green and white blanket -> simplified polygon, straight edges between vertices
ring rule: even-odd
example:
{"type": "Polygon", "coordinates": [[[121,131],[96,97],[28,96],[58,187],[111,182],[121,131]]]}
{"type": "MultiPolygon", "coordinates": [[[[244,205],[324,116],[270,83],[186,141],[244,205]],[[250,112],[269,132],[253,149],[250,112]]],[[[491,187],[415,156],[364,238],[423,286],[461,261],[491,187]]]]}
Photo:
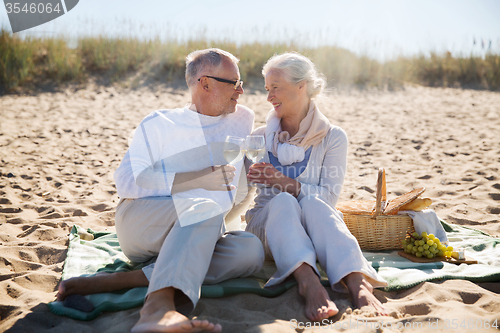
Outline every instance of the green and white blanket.
{"type": "MultiPolygon", "coordinates": [[[[475,282],[489,282],[500,281],[500,239],[496,238],[477,230],[460,226],[448,224],[441,221],[452,246],[466,248],[466,256],[477,260],[479,264],[471,265],[462,264],[458,265],[445,262],[423,263],[416,263],[399,256],[396,251],[372,252],[364,252],[365,257],[379,273],[389,284],[384,290],[389,291],[409,288],[423,282],[444,279],[463,279],[475,282]]],[[[94,241],[83,241],[77,233],[83,229],[75,225],[69,236],[69,245],[62,276],[62,281],[76,276],[91,275],[101,272],[114,272],[140,269],[146,264],[136,264],[129,261],[121,251],[116,234],[112,233],[96,233],[89,229],[88,232],[94,234],[94,241]]],[[[135,288],[118,292],[97,294],[85,296],[94,305],[95,309],[88,313],[65,307],[61,302],[54,302],[47,304],[53,313],[66,316],[80,320],[90,320],[95,318],[104,311],[117,311],[142,306],[147,288],[135,288]]],[[[233,279],[214,285],[202,285],[201,296],[212,298],[244,293],[252,293],[268,297],[278,296],[297,283],[292,279],[272,288],[264,288],[265,283],[269,277],[273,275],[276,269],[273,262],[266,262],[263,269],[257,274],[249,278],[233,279]]],[[[323,276],[323,284],[328,286],[328,280],[323,276]]]]}

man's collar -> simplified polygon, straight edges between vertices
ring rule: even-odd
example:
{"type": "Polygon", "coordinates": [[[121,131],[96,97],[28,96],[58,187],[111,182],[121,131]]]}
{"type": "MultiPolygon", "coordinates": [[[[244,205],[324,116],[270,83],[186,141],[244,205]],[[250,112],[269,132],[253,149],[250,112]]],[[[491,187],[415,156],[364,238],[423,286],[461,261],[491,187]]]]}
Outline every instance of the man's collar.
{"type": "Polygon", "coordinates": [[[193,103],[187,103],[185,106],[185,108],[189,108],[187,109],[191,110],[195,112],[198,112],[195,104],[193,103]]]}
{"type": "Polygon", "coordinates": [[[218,116],[213,116],[205,115],[201,113],[197,110],[196,105],[193,103],[187,103],[184,107],[190,110],[196,112],[201,115],[203,115],[209,117],[215,118],[222,117],[226,116],[226,114],[216,115],[218,116]]]}

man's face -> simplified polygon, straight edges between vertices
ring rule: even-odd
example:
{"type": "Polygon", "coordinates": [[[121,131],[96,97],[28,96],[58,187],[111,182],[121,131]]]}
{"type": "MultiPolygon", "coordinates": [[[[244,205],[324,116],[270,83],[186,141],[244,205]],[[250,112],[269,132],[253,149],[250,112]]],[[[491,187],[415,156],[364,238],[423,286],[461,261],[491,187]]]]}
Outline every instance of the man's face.
{"type": "MultiPolygon", "coordinates": [[[[219,115],[223,115],[232,113],[236,111],[237,101],[240,95],[244,93],[242,86],[235,90],[234,85],[230,83],[220,82],[214,79],[210,78],[213,89],[210,101],[211,103],[211,108],[219,115]]],[[[208,75],[224,79],[235,81],[240,80],[240,75],[238,66],[228,59],[224,57],[221,65],[211,73],[207,74],[208,75]]]]}

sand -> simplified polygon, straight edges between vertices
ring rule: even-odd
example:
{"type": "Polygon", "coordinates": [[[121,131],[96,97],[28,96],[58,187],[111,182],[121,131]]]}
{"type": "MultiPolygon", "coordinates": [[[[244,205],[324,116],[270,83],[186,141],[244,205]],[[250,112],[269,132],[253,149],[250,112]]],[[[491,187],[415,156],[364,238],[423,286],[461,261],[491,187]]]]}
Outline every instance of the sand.
{"type": "MultiPolygon", "coordinates": [[[[187,90],[170,88],[139,88],[135,90],[90,85],[82,89],[69,88],[62,92],[44,92],[29,96],[0,96],[1,131],[0,142],[0,332],[127,332],[139,318],[139,308],[115,313],[107,313],[90,322],[81,322],[52,314],[46,304],[54,299],[63,267],[70,228],[74,224],[100,231],[113,231],[115,206],[119,202],[112,176],[127,148],[129,135],[142,118],[152,110],[182,106],[190,100],[187,90]]],[[[349,138],[348,173],[340,201],[374,198],[377,167],[386,167],[389,199],[421,185],[428,189],[423,195],[434,199],[432,207],[445,221],[474,227],[496,236],[500,235],[500,92],[433,88],[409,86],[398,92],[364,91],[333,91],[322,103],[322,109],[329,119],[347,132],[349,138]]],[[[352,305],[347,294],[330,293],[342,311],[332,321],[338,325],[305,330],[311,332],[346,331],[381,332],[375,323],[392,322],[394,331],[450,331],[454,320],[459,325],[472,318],[468,328],[458,327],[454,332],[469,332],[487,321],[500,320],[500,282],[477,284],[462,279],[421,284],[410,289],[397,292],[375,292],[392,312],[390,318],[372,318],[369,311],[351,312],[352,305]],[[357,319],[374,321],[356,324],[357,319]]],[[[202,299],[193,314],[222,324],[225,332],[302,332],[292,320],[305,323],[304,304],[295,287],[278,298],[269,299],[254,295],[241,295],[217,299],[202,299]]],[[[239,101],[256,111],[256,125],[263,124],[265,115],[270,108],[263,90],[247,90],[239,101]]],[[[385,325],[383,332],[392,331],[385,325]]]]}

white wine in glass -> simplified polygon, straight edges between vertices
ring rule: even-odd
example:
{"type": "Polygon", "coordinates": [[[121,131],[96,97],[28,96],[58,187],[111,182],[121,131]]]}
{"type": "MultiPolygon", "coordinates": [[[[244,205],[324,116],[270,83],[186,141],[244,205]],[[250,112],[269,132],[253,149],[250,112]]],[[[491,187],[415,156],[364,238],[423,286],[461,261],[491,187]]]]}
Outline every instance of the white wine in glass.
{"type": "Polygon", "coordinates": [[[246,138],[246,156],[254,163],[256,163],[262,159],[265,155],[265,141],[264,136],[260,135],[248,135],[246,138]]]}
{"type": "Polygon", "coordinates": [[[244,148],[245,146],[245,141],[243,138],[232,136],[227,136],[224,143],[223,149],[223,155],[228,164],[235,163],[242,159],[245,152],[244,148]]]}

